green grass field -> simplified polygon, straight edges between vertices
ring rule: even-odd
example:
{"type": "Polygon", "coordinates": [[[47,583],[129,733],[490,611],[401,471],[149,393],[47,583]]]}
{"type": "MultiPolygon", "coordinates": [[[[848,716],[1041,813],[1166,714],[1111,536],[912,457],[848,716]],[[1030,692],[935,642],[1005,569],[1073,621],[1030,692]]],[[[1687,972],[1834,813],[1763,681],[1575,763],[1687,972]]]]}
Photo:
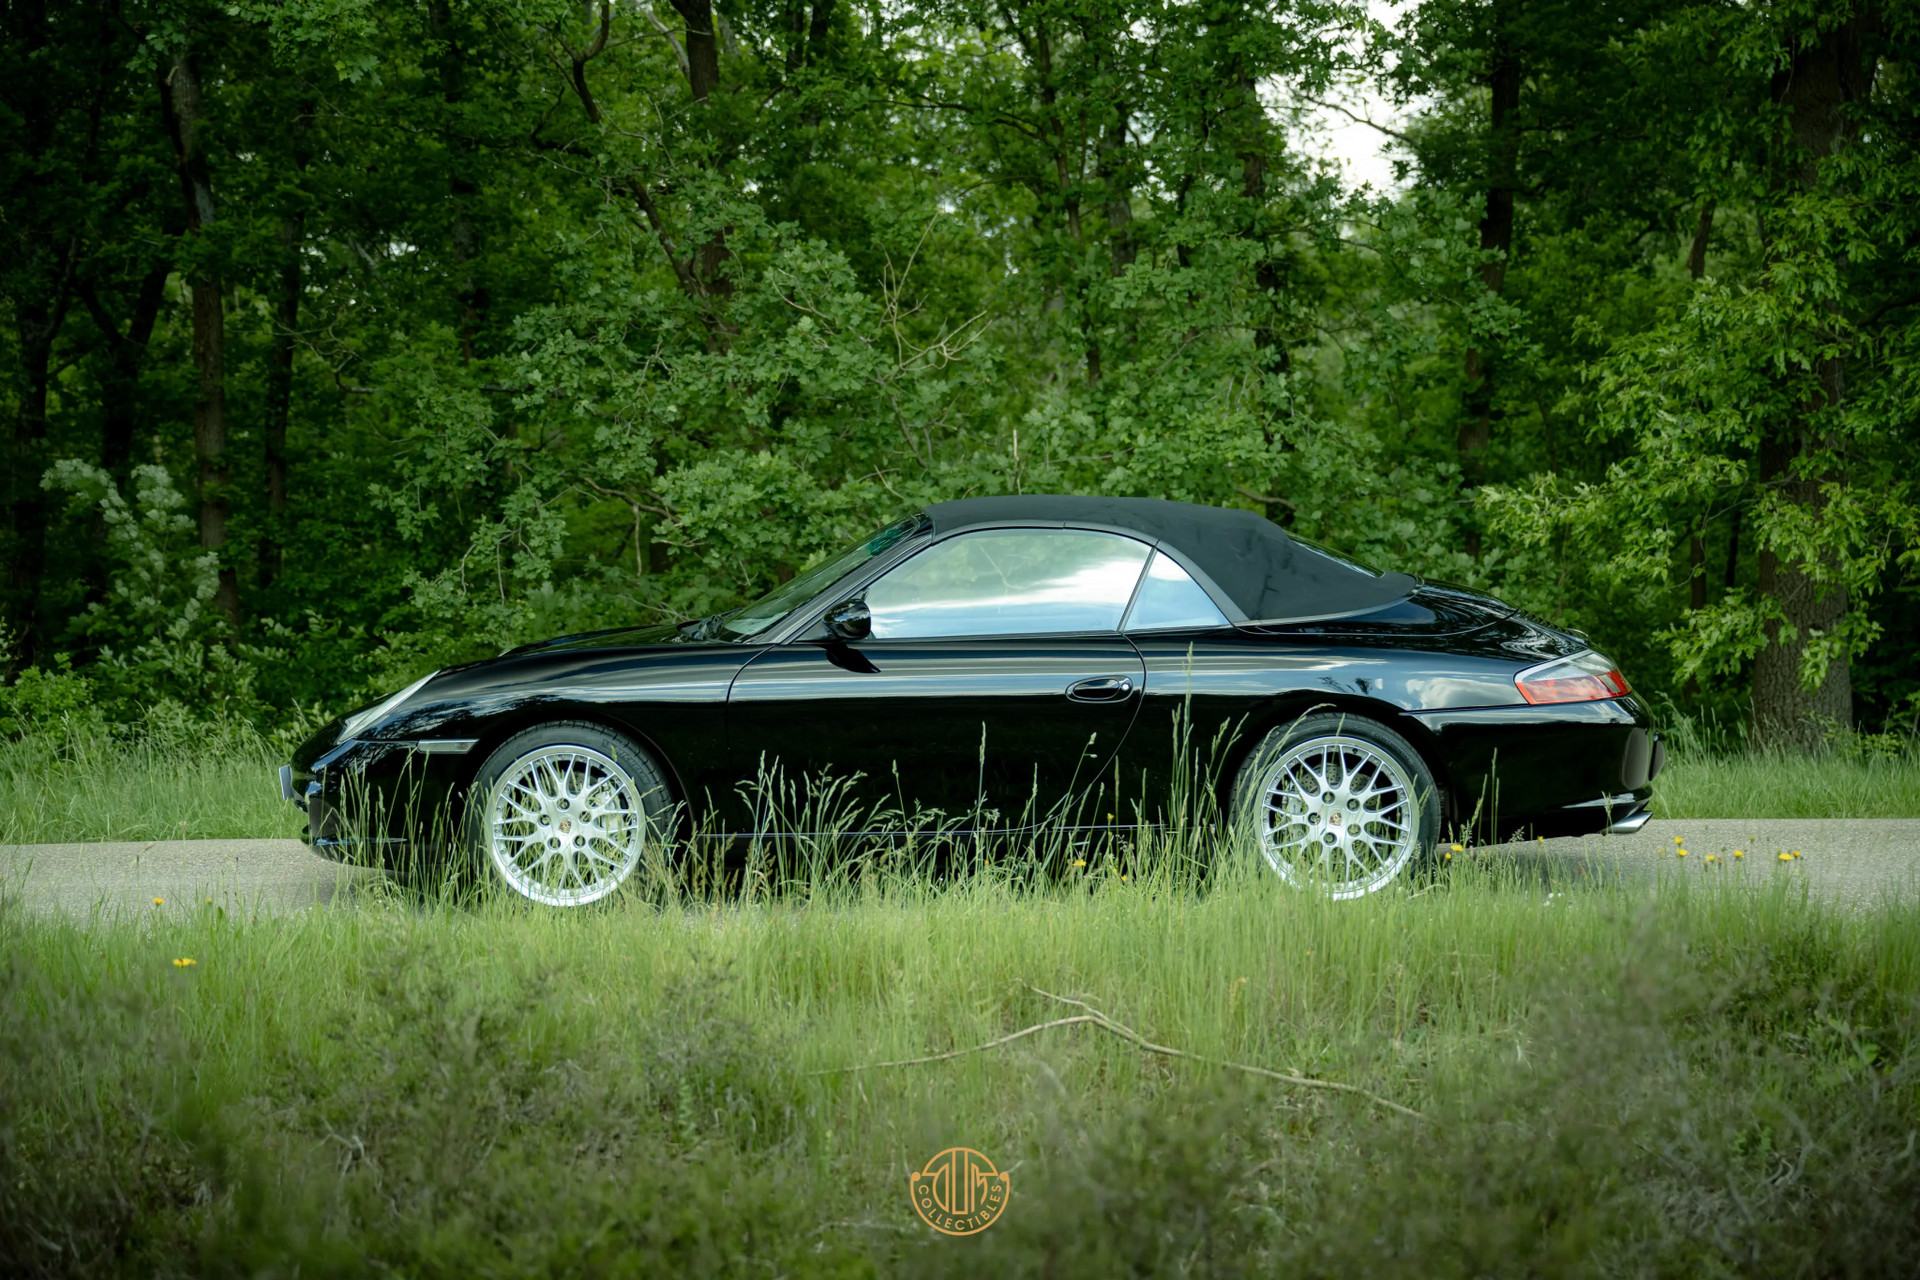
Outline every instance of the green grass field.
{"type": "MultiPolygon", "coordinates": [[[[1550,893],[1493,856],[1358,902],[1332,904],[1233,862],[1198,886],[1151,858],[1034,888],[1005,871],[817,877],[714,899],[636,894],[574,914],[371,890],[329,910],[255,920],[170,902],[131,922],[37,917],[0,902],[0,1275],[765,1275],[1323,1276],[1907,1274],[1920,1239],[1920,904],[1844,909],[1807,899],[1783,877],[1756,891],[1674,880],[1649,891],[1602,884],[1550,893]],[[1011,1172],[1013,1198],[1001,1221],[974,1238],[937,1236],[910,1209],[907,1174],[950,1145],[974,1146],[1011,1172]]],[[[0,749],[0,839],[19,841],[295,834],[262,744],[193,752],[16,743],[0,749]]],[[[1920,788],[1912,763],[1743,757],[1679,760],[1659,783],[1667,816],[1915,816],[1920,788]]]]}
{"type": "Polygon", "coordinates": [[[717,905],[625,905],[571,914],[372,898],[350,908],[255,922],[176,904],[110,929],[0,911],[9,971],[0,1010],[0,1271],[8,1274],[813,1275],[1574,1275],[1893,1274],[1919,1251],[1920,910],[1836,913],[1778,883],[1756,894],[1673,884],[1654,895],[1601,887],[1551,896],[1493,866],[1468,866],[1444,881],[1342,905],[1232,875],[1200,892],[1153,873],[1020,892],[987,872],[942,887],[908,879],[717,905]],[[1012,1174],[1013,1198],[1001,1221],[976,1238],[936,1236],[910,1210],[906,1175],[949,1145],[975,1146],[1012,1174]],[[1214,1062],[1151,1053],[1098,1025],[1060,1026],[946,1061],[847,1071],[968,1048],[1086,1010],[1041,993],[1083,1001],[1151,1042],[1214,1062]],[[1370,1096],[1248,1074],[1224,1061],[1356,1087],[1370,1096]]]}

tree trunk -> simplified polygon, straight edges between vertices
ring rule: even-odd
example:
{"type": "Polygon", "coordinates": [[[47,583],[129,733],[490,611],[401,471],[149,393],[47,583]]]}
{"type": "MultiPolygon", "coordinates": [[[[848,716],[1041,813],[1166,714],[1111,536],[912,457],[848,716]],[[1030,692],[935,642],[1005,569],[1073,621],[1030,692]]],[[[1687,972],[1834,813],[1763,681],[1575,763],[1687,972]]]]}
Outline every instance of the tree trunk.
{"type": "Polygon", "coordinates": [[[88,305],[110,348],[103,383],[100,460],[103,468],[122,484],[128,479],[140,417],[139,386],[147,348],[165,296],[165,285],[172,269],[169,263],[156,264],[140,281],[125,334],[88,293],[88,305]]]}
{"type": "Polygon", "coordinates": [[[807,40],[805,59],[810,66],[824,55],[826,44],[830,34],[831,17],[836,6],[836,0],[817,0],[812,8],[807,40]]]}
{"type": "MultiPolygon", "coordinates": [[[[716,21],[711,0],[670,0],[683,22],[683,44],[686,57],[685,74],[694,103],[705,104],[719,84],[719,45],[716,21]]],[[[692,257],[689,274],[696,283],[701,296],[723,305],[733,294],[733,281],[723,272],[732,255],[727,242],[728,227],[718,227],[692,257]]],[[[730,344],[734,328],[726,321],[717,306],[708,307],[709,346],[719,351],[730,344]]]]}
{"type": "MultiPolygon", "coordinates": [[[[1768,645],[1757,654],[1753,675],[1754,737],[1761,745],[1818,748],[1833,731],[1852,727],[1850,665],[1845,658],[1831,662],[1816,688],[1809,690],[1802,678],[1803,659],[1811,631],[1829,632],[1845,618],[1848,607],[1847,593],[1841,588],[1816,584],[1804,568],[1784,561],[1763,545],[1759,555],[1759,591],[1776,602],[1795,632],[1786,639],[1778,622],[1767,624],[1768,645]]],[[[1817,508],[1823,505],[1817,480],[1794,478],[1789,470],[1800,449],[1796,443],[1778,435],[1763,444],[1761,452],[1762,486],[1778,486],[1791,501],[1817,508]]]]}
{"type": "MultiPolygon", "coordinates": [[[[1496,295],[1501,295],[1512,250],[1517,179],[1517,138],[1514,117],[1518,109],[1523,70],[1502,36],[1496,32],[1490,56],[1488,83],[1491,103],[1486,203],[1480,226],[1480,250],[1493,256],[1480,267],[1484,288],[1496,295]]],[[[1486,452],[1492,443],[1495,418],[1495,361],[1491,355],[1474,346],[1465,353],[1466,398],[1456,440],[1463,489],[1470,493],[1485,480],[1486,452]]],[[[1477,560],[1482,552],[1482,532],[1476,525],[1465,531],[1466,550],[1477,560]]]]}
{"type": "MultiPolygon", "coordinates": [[[[16,339],[16,399],[5,483],[10,562],[6,576],[9,622],[16,635],[16,652],[0,654],[0,668],[12,660],[28,666],[38,658],[41,591],[46,549],[47,509],[41,482],[46,465],[45,445],[54,346],[71,303],[77,232],[51,211],[62,207],[54,197],[58,109],[52,86],[27,79],[7,85],[0,107],[8,116],[8,144],[22,158],[9,214],[26,214],[22,221],[0,220],[0,234],[5,236],[4,262],[16,339]]],[[[44,53],[51,37],[47,4],[31,1],[7,6],[4,34],[24,61],[44,53]]]]}
{"type": "Polygon", "coordinates": [[[1105,192],[1104,206],[1110,241],[1110,274],[1117,279],[1135,259],[1136,250],[1133,242],[1131,211],[1131,186],[1124,171],[1130,109],[1123,103],[1116,108],[1116,116],[1102,133],[1098,151],[1098,170],[1105,192]]]}
{"type": "MultiPolygon", "coordinates": [[[[201,254],[189,280],[192,299],[192,355],[197,375],[197,391],[193,417],[200,544],[207,550],[220,551],[228,541],[229,499],[225,449],[224,292],[219,273],[201,254]]],[[[178,50],[161,84],[162,112],[173,144],[190,237],[196,238],[215,221],[215,206],[205,154],[200,142],[204,105],[197,66],[190,47],[178,50]]],[[[239,621],[236,572],[223,555],[214,604],[230,622],[239,621]]]]}
{"type": "MultiPolygon", "coordinates": [[[[1696,524],[1689,538],[1690,573],[1688,609],[1693,612],[1704,610],[1706,602],[1706,565],[1705,524],[1703,520],[1696,524]]],[[[1706,256],[1713,222],[1714,204],[1709,200],[1703,203],[1689,250],[1687,262],[1690,279],[1697,282],[1704,276],[1706,256]]],[[[1684,693],[1690,700],[1698,696],[1698,678],[1690,676],[1684,686],[1684,693]]]]}
{"type": "Polygon", "coordinates": [[[1730,592],[1737,586],[1744,507],[1736,506],[1732,514],[1727,555],[1724,571],[1724,589],[1730,592]]]}
{"type": "MultiPolygon", "coordinates": [[[[480,236],[473,210],[481,189],[474,175],[477,168],[474,143],[450,110],[441,134],[448,158],[447,178],[452,218],[449,234],[458,268],[455,294],[461,310],[456,333],[464,362],[475,359],[477,336],[484,330],[490,310],[491,296],[479,279],[477,263],[481,250],[480,236]]],[[[452,109],[464,103],[465,56],[454,26],[450,0],[434,0],[428,7],[429,31],[441,42],[436,65],[443,102],[452,109]]],[[[312,113],[303,105],[303,117],[312,113]]]]}
{"type": "Polygon", "coordinates": [[[302,268],[299,255],[304,231],[304,214],[295,213],[283,221],[280,236],[283,258],[279,279],[280,293],[267,376],[263,454],[265,469],[266,521],[258,549],[258,578],[261,588],[271,587],[280,572],[283,551],[281,526],[285,519],[287,463],[286,440],[291,410],[294,355],[302,287],[302,268]]]}
{"type": "Polygon", "coordinates": [[[47,465],[44,457],[52,345],[65,307],[49,307],[37,299],[14,306],[19,340],[19,398],[14,419],[10,509],[12,544],[12,563],[9,583],[14,600],[14,626],[17,630],[18,654],[0,655],[0,662],[15,656],[22,665],[32,664],[37,656],[40,584],[44,567],[46,511],[39,480],[47,465]]]}
{"type": "Polygon", "coordinates": [[[717,34],[711,0],[671,0],[673,7],[684,21],[684,48],[687,59],[686,77],[695,102],[705,103],[719,82],[717,34]]]}
{"type": "MultiPolygon", "coordinates": [[[[301,253],[304,239],[305,209],[297,207],[283,218],[279,234],[281,261],[276,321],[267,376],[263,453],[267,518],[257,552],[259,586],[270,587],[280,572],[283,549],[287,470],[286,441],[291,412],[295,346],[303,284],[301,253]]],[[[297,172],[304,175],[308,160],[305,135],[316,108],[311,101],[300,102],[292,125],[290,154],[297,172]]]]}
{"type": "Polygon", "coordinates": [[[1705,272],[1706,258],[1711,236],[1716,204],[1710,199],[1703,203],[1689,250],[1687,265],[1690,279],[1697,281],[1703,278],[1705,272]]]}
{"type": "MultiPolygon", "coordinates": [[[[1776,606],[1784,620],[1767,624],[1767,644],[1756,657],[1753,679],[1753,733],[1761,744],[1817,748],[1832,731],[1852,728],[1850,664],[1845,655],[1833,660],[1811,689],[1802,678],[1803,659],[1812,633],[1830,633],[1847,619],[1848,601],[1844,588],[1817,583],[1811,570],[1824,567],[1785,562],[1763,543],[1759,561],[1759,592],[1776,606]]],[[[1821,182],[1823,166],[1856,132],[1847,108],[1870,93],[1876,63],[1865,47],[1878,19],[1866,11],[1838,28],[1794,49],[1790,63],[1775,75],[1771,95],[1784,112],[1791,133],[1782,189],[1798,193],[1813,192],[1821,182]]],[[[1818,512],[1824,505],[1821,482],[1834,477],[1803,477],[1800,458],[1821,443],[1814,434],[1816,416],[1838,406],[1845,396],[1845,358],[1833,354],[1818,361],[1818,388],[1792,418],[1768,428],[1760,444],[1760,481],[1792,503],[1818,512]]]]}
{"type": "Polygon", "coordinates": [[[1689,549],[1691,572],[1689,582],[1689,610],[1695,612],[1704,610],[1706,602],[1706,549],[1703,525],[1697,525],[1689,538],[1689,549]]]}

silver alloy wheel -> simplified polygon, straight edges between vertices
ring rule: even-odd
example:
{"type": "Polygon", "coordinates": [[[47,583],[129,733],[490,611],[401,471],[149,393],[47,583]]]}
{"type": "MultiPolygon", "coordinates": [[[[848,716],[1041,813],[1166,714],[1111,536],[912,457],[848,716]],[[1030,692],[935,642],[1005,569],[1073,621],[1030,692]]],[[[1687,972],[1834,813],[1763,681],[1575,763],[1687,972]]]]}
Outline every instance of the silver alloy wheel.
{"type": "Polygon", "coordinates": [[[1284,751],[1269,764],[1261,781],[1257,832],[1263,857],[1288,883],[1321,885],[1335,900],[1359,897],[1383,888],[1403,871],[1418,849],[1417,813],[1420,801],[1406,767],[1380,746],[1359,737],[1341,734],[1311,738],[1284,751]]]}
{"type": "Polygon", "coordinates": [[[488,801],[487,853],[498,871],[514,891],[545,906],[580,906],[597,900],[617,889],[638,864],[649,827],[641,793],[632,776],[611,757],[595,749],[573,744],[540,747],[514,760],[493,788],[488,801]]]}

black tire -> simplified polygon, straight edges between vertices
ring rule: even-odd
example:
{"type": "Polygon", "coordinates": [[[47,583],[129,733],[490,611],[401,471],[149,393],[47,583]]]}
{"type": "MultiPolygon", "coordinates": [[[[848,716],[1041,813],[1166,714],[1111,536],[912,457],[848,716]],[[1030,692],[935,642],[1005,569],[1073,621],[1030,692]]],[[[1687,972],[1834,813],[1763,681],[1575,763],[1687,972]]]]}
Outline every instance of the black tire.
{"type": "Polygon", "coordinates": [[[534,903],[559,907],[583,906],[616,892],[652,857],[659,857],[673,828],[673,797],[663,768],[644,747],[623,734],[589,722],[561,721],[529,728],[502,742],[482,763],[466,796],[466,838],[477,869],[494,883],[534,903]]]}
{"type": "Polygon", "coordinates": [[[1231,811],[1236,832],[1282,877],[1295,884],[1317,883],[1338,900],[1374,893],[1416,868],[1431,864],[1441,830],[1441,798],[1432,771],[1406,738],[1375,720],[1342,712],[1315,712],[1272,730],[1242,764],[1235,778],[1231,811]]]}

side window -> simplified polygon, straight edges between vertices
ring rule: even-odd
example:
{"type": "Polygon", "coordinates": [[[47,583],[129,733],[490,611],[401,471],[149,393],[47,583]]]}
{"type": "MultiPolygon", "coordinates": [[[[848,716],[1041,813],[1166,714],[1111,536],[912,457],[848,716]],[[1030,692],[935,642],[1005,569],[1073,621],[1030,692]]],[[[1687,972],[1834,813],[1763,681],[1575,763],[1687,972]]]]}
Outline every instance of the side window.
{"type": "Polygon", "coordinates": [[[1229,622],[1208,595],[1180,565],[1162,553],[1156,551],[1123,628],[1128,631],[1179,628],[1225,626],[1229,622]]]}
{"type": "Polygon", "coordinates": [[[1116,631],[1150,553],[1147,545],[1114,534],[1058,529],[1004,529],[965,534],[937,543],[881,577],[865,593],[875,639],[898,639],[1116,631]]]}

